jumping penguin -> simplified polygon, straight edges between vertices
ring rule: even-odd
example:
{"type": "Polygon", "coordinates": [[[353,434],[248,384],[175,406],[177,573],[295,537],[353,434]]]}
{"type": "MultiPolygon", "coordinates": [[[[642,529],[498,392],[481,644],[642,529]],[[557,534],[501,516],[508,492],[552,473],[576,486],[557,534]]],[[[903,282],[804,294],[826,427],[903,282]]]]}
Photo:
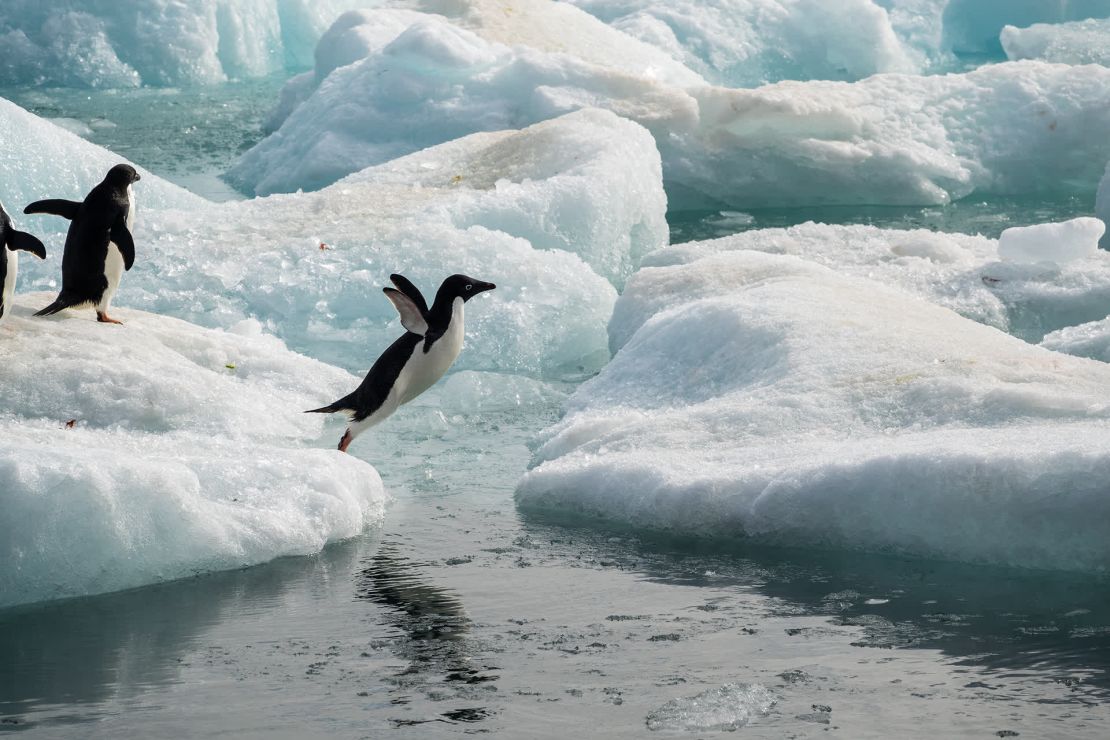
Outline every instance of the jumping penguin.
{"type": "Polygon", "coordinates": [[[399,312],[402,325],[407,331],[378,358],[359,387],[352,393],[327,406],[311,410],[305,413],[347,413],[351,420],[337,448],[345,453],[350,444],[359,434],[390,416],[399,406],[412,400],[436,383],[448,370],[460,353],[464,337],[464,303],[478,293],[494,289],[496,285],[459,274],[452,275],[444,280],[430,309],[420,291],[405,277],[394,273],[390,278],[396,288],[387,287],[383,290],[399,312]]]}
{"type": "Polygon", "coordinates": [[[0,202],[0,249],[3,253],[3,257],[0,261],[0,319],[1,324],[11,310],[18,269],[18,257],[17,250],[27,251],[44,260],[46,256],[45,247],[39,239],[32,235],[15,229],[8,214],[0,202]]]}
{"type": "Polygon", "coordinates": [[[98,322],[121,324],[107,314],[124,271],[131,269],[135,259],[135,247],[132,232],[135,210],[131,184],[142,179],[131,165],[120,164],[111,168],[102,182],[93,188],[81,203],[60,199],[36,201],[23,209],[26,214],[44,213],[60,216],[71,221],[65,244],[62,265],[62,290],[54,302],[34,315],[39,316],[52,315],[66,308],[94,306],[98,322]]]}

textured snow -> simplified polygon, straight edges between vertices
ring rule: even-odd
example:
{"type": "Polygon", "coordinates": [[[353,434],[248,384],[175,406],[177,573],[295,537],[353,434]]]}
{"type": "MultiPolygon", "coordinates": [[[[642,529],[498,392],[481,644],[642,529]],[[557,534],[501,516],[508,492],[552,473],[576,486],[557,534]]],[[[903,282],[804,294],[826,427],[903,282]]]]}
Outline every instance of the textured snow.
{"type": "MultiPolygon", "coordinates": [[[[668,234],[658,155],[648,132],[605,111],[582,111],[528,129],[476,135],[368,170],[320,192],[221,204],[188,199],[183,207],[151,208],[148,193],[170,188],[149,175],[134,187],[139,204],[136,224],[137,262],[124,277],[115,304],[176,316],[204,326],[227,327],[254,317],[293,348],[361,373],[398,334],[395,310],[380,292],[393,271],[407,275],[430,297],[445,276],[461,271],[500,286],[467,314],[468,339],[458,367],[555,376],[595,371],[608,359],[606,329],[618,286],[646,252],[666,244],[668,234]]],[[[46,182],[65,170],[69,152],[86,153],[91,145],[72,136],[17,110],[21,123],[57,136],[58,147],[41,152],[11,152],[3,172],[41,171],[46,182]]],[[[33,216],[22,223],[43,236],[56,259],[24,271],[24,284],[46,289],[56,281],[63,220],[33,216]]],[[[81,197],[101,175],[70,187],[54,186],[34,197],[81,197]]]]}
{"type": "MultiPolygon", "coordinates": [[[[978,236],[920,230],[896,230],[865,226],[837,226],[809,223],[790,228],[750,231],[719,239],[671,246],[650,254],[643,261],[644,266],[660,267],[682,264],[721,253],[750,250],[798,256],[852,276],[868,278],[887,286],[895,286],[975,320],[1036,343],[1051,331],[1104,318],[1110,306],[1110,253],[1092,249],[1094,234],[1081,229],[1101,227],[1096,219],[1079,219],[1079,241],[1061,242],[1058,233],[1071,228],[1061,224],[1048,224],[1013,232],[1024,237],[1027,251],[1039,259],[1034,263],[1013,262],[1000,257],[1000,241],[978,236]]],[[[713,294],[722,284],[708,282],[689,287],[686,294],[670,291],[656,293],[644,283],[633,283],[625,291],[608,328],[614,352],[628,341],[646,317],[693,296],[713,294]]],[[[733,276],[723,272],[721,279],[725,285],[733,276]]]]}
{"type": "Polygon", "coordinates": [[[1002,30],[1000,38],[1007,57],[1012,60],[1027,59],[1041,59],[1046,61],[1073,64],[1097,64],[1110,65],[1110,18],[1104,18],[1056,24],[1035,24],[1027,28],[1020,28],[1008,25],[1002,30]]]}
{"type": "Polygon", "coordinates": [[[844,275],[795,257],[746,251],[715,254],[684,264],[639,270],[625,294],[668,296],[658,311],[648,304],[639,316],[640,327],[600,375],[582,385],[566,404],[566,417],[546,433],[532,469],[518,485],[517,499],[522,508],[567,511],[701,536],[745,536],[776,543],[853,548],[1031,567],[1103,571],[1110,563],[1110,547],[1103,531],[1110,509],[1103,480],[1110,471],[1110,410],[1105,399],[1110,366],[1037,347],[880,283],[844,275]]]}
{"type": "Polygon", "coordinates": [[[228,79],[265,76],[287,68],[311,67],[314,47],[322,32],[346,9],[375,4],[369,0],[171,0],[57,0],[47,3],[33,0],[9,0],[0,7],[0,37],[5,49],[5,60],[0,65],[0,84],[54,85],[103,88],[149,85],[190,85],[219,83],[228,79]]]}
{"type": "Polygon", "coordinates": [[[227,332],[200,328],[182,321],[126,309],[115,311],[127,324],[108,327],[95,323],[90,312],[69,312],[47,320],[29,315],[54,297],[49,292],[18,296],[14,316],[0,334],[4,355],[0,376],[5,401],[0,430],[5,443],[0,451],[0,555],[0,606],[116,590],[218,569],[240,567],[285,555],[313,553],[331,541],[356,535],[383,517],[386,494],[372,466],[332,450],[314,449],[324,421],[301,411],[348,389],[358,381],[346,372],[291,352],[253,321],[243,321],[227,332]]]}
{"type": "MultiPolygon", "coordinates": [[[[740,208],[832,204],[941,204],[973,194],[1093,193],[1110,154],[1110,140],[1089,133],[1110,127],[1110,68],[1065,66],[1031,61],[992,65],[966,73],[929,77],[882,73],[854,83],[829,81],[784,82],[748,90],[703,85],[683,86],[564,53],[523,45],[505,46],[439,16],[421,19],[360,61],[333,70],[272,134],[246,153],[229,173],[238,186],[261,194],[319,188],[350,172],[477,131],[517,128],[584,107],[602,107],[644,125],[656,138],[673,207],[714,205],[740,208]]],[[[574,37],[579,27],[552,24],[547,31],[552,38],[574,37]]]]}
{"type": "Polygon", "coordinates": [[[756,718],[767,713],[776,702],[774,695],[761,684],[726,684],[720,687],[707,690],[695,696],[671,700],[651,713],[646,720],[647,728],[654,731],[734,731],[743,727],[756,718]]]}
{"type": "Polygon", "coordinates": [[[857,80],[880,72],[917,72],[925,60],[924,55],[903,42],[896,33],[887,10],[867,0],[640,0],[571,0],[574,4],[636,38],[660,48],[713,83],[731,87],[749,87],[785,79],[828,79],[857,80]]]}

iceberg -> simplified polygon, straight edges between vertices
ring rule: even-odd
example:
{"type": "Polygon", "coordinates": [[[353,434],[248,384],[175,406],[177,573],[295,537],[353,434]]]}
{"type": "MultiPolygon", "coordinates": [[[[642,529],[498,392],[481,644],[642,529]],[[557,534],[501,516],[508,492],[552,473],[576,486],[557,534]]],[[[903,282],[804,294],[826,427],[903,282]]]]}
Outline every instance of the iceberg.
{"type": "MultiPolygon", "coordinates": [[[[177,189],[146,176],[134,189],[139,206],[136,224],[137,262],[123,280],[115,303],[181,318],[204,326],[226,328],[253,317],[295,349],[360,373],[398,334],[395,310],[380,292],[391,273],[400,271],[429,293],[449,274],[462,271],[496,283],[500,287],[467,317],[468,339],[458,367],[553,377],[594,372],[608,360],[606,327],[619,286],[645,253],[668,243],[659,157],[649,132],[606,111],[584,110],[522,130],[478,134],[369,169],[318,192],[215,205],[190,196],[174,201],[177,189]]],[[[41,152],[10,151],[0,165],[34,197],[81,197],[90,184],[61,186],[79,179],[68,174],[67,152],[88,153],[91,144],[9,105],[0,126],[24,126],[46,144],[41,152]],[[37,182],[59,182],[40,195],[37,182]]],[[[51,252],[60,256],[61,220],[34,216],[20,223],[45,239],[51,252]]],[[[23,284],[44,290],[55,286],[57,261],[25,269],[23,284]]]]}
{"type": "Polygon", "coordinates": [[[523,511],[551,511],[706,537],[744,537],[775,544],[856,549],[1035,568],[1105,571],[1110,563],[1110,543],[1103,532],[1110,510],[1104,480],[1110,469],[1109,365],[1040,348],[876,281],[846,275],[794,256],[735,250],[668,266],[643,268],[631,279],[616,311],[640,325],[601,374],[582,385],[566,403],[566,417],[542,435],[532,469],[519,483],[515,498],[523,511]],[[639,295],[660,295],[660,308],[624,309],[620,304],[639,295]]]}
{"type": "MultiPolygon", "coordinates": [[[[414,23],[360,61],[333,70],[298,107],[286,99],[281,106],[293,110],[277,130],[242,156],[227,175],[240,189],[260,194],[320,188],[356,170],[478,131],[518,128],[586,107],[600,107],[639,123],[652,132],[659,150],[672,209],[711,207],[747,208],[810,205],[937,205],[975,194],[1092,194],[1110,154],[1110,142],[1087,133],[1110,124],[1110,68],[1066,66],[1030,61],[992,65],[967,73],[932,77],[881,73],[856,82],[782,82],[753,89],[674,84],[667,79],[525,44],[504,45],[444,17],[430,15],[414,23]]],[[[547,32],[554,38],[573,35],[577,27],[552,25],[547,32]]]]}
{"type": "MultiPolygon", "coordinates": [[[[643,267],[670,267],[728,252],[748,250],[794,256],[829,267],[838,272],[898,288],[974,320],[1035,343],[1056,330],[1105,318],[1110,304],[1110,254],[1095,247],[1104,226],[1098,219],[1082,218],[1059,224],[1007,229],[1001,241],[973,235],[915,230],[886,229],[861,225],[839,226],[809,223],[789,228],[756,230],[714,240],[673,245],[645,256],[643,267]]],[[[670,290],[655,292],[651,283],[633,282],[624,292],[608,328],[612,350],[620,350],[639,328],[644,318],[695,296],[710,296],[731,278],[722,276],[723,284],[708,282],[691,285],[685,294],[670,290]]]]}
{"type": "Polygon", "coordinates": [[[981,0],[949,0],[937,6],[943,11],[944,46],[958,53],[974,55],[1001,55],[1004,42],[999,39],[1006,25],[1022,27],[1038,24],[1060,24],[1092,18],[1110,17],[1110,0],[1063,0],[1059,2],[1046,2],[1042,0],[1005,0],[1001,2],[985,2],[981,0]]]}
{"type": "Polygon", "coordinates": [[[1103,18],[1056,24],[1037,24],[1024,28],[1007,25],[1001,31],[1000,40],[1007,57],[1012,60],[1034,59],[1071,64],[1095,64],[1110,65],[1110,18],[1103,18]]]}
{"type": "Polygon", "coordinates": [[[0,606],[113,591],[210,571],[246,566],[281,556],[318,552],[326,543],[354,536],[382,520],[387,496],[372,466],[332,450],[315,449],[324,423],[300,412],[357,381],[346,372],[294,353],[250,319],[224,331],[205,329],[174,319],[121,308],[124,327],[105,327],[76,312],[49,319],[31,318],[32,311],[53,299],[49,292],[18,296],[13,317],[0,332],[4,355],[0,375],[5,401],[0,427],[5,442],[0,452],[0,606]]]}
{"type": "Polygon", "coordinates": [[[8,0],[0,10],[0,37],[4,42],[6,61],[0,65],[0,85],[51,85],[98,88],[131,87],[142,85],[173,86],[211,84],[311,66],[314,46],[322,33],[344,10],[376,4],[370,0],[166,0],[63,0],[45,4],[32,0],[8,0]]]}

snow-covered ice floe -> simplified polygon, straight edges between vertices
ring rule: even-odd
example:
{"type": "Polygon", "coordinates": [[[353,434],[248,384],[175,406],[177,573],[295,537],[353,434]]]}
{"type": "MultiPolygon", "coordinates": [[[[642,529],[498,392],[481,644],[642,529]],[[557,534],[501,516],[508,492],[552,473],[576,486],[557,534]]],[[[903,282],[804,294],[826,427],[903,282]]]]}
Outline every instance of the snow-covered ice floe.
{"type": "Polygon", "coordinates": [[[1071,64],[1095,64],[1110,65],[1110,18],[1103,18],[1057,24],[1035,24],[1026,28],[1007,26],[1002,30],[1000,38],[1007,56],[1010,60],[1034,59],[1071,64]]]}
{"type": "MultiPolygon", "coordinates": [[[[468,307],[468,339],[458,367],[552,376],[596,371],[608,358],[606,327],[619,286],[645,253],[668,243],[659,157],[649,132],[604,110],[584,110],[524,130],[477,134],[362,172],[319,192],[216,205],[188,196],[167,208],[147,206],[147,194],[167,186],[150,175],[135,185],[137,264],[124,278],[115,304],[176,316],[205,326],[228,327],[253,316],[295,349],[360,372],[399,334],[395,311],[380,291],[392,272],[404,273],[431,298],[443,278],[458,271],[496,283],[499,288],[468,307]]],[[[16,151],[0,162],[29,198],[80,197],[104,175],[99,169],[80,184],[55,183],[55,172],[66,170],[70,151],[84,156],[92,145],[13,106],[3,107],[12,123],[35,132],[47,126],[49,150],[25,161],[16,151]]],[[[55,258],[23,270],[23,285],[45,289],[56,282],[64,220],[30,216],[19,223],[43,237],[55,258]]]]}
{"type": "MultiPolygon", "coordinates": [[[[853,276],[869,278],[888,286],[895,286],[970,318],[1035,343],[1057,329],[1101,319],[1110,313],[1110,254],[1097,248],[1098,239],[1105,227],[1099,219],[1081,218],[1066,222],[1007,229],[999,240],[978,236],[922,230],[895,230],[860,225],[842,226],[808,223],[789,228],[755,230],[718,239],[673,245],[646,256],[644,266],[660,267],[681,264],[720,253],[750,250],[798,256],[853,276]]],[[[690,296],[714,293],[720,286],[712,283],[690,285],[687,294],[636,289],[635,282],[618,303],[609,330],[613,351],[621,348],[638,328],[644,317],[685,300],[690,296]]]]}
{"type": "Polygon", "coordinates": [[[54,297],[50,292],[18,296],[13,317],[0,331],[0,385],[4,398],[0,435],[0,606],[111,591],[212,571],[254,564],[282,556],[317,552],[328,542],[355,536],[382,519],[387,496],[372,466],[335,450],[312,449],[322,432],[323,421],[301,412],[350,389],[357,380],[344,371],[294,353],[250,320],[225,331],[204,329],[179,320],[126,309],[117,310],[125,326],[98,326],[89,311],[45,319],[29,315],[54,297]]]}
{"type": "Polygon", "coordinates": [[[771,543],[860,549],[1029,567],[1103,571],[1110,567],[1110,540],[1104,534],[1110,515],[1110,404],[1110,365],[1042,349],[877,281],[845,275],[794,256],[735,250],[662,267],[644,267],[630,280],[616,312],[633,331],[612,362],[567,401],[565,418],[544,434],[531,471],[520,481],[515,497],[523,509],[581,513],[639,526],[704,536],[747,537],[771,543]]]}
{"type": "MultiPolygon", "coordinates": [[[[282,126],[242,156],[228,175],[242,188],[261,194],[319,188],[355,170],[477,131],[520,127],[585,107],[604,107],[651,130],[660,152],[673,207],[716,205],[747,207],[828,204],[941,204],[973,194],[1093,193],[1110,154],[1110,139],[1089,136],[1091,130],[1110,129],[1110,69],[1094,66],[1077,67],[1030,61],[990,65],[967,73],[932,76],[878,74],[856,82],[783,82],[749,90],[673,81],[676,75],[652,74],[637,66],[560,49],[543,39],[571,38],[597,20],[583,14],[554,19],[544,28],[494,34],[484,25],[428,13],[398,32],[403,23],[354,26],[376,40],[361,44],[365,58],[332,70],[311,93],[303,86],[282,103],[282,126]]],[[[490,0],[459,0],[463,9],[484,9],[490,0]]]]}
{"type": "Polygon", "coordinates": [[[93,0],[53,0],[48,4],[35,0],[7,0],[0,8],[0,40],[5,50],[5,63],[0,66],[0,83],[105,88],[145,85],[186,85],[219,83],[228,79],[265,76],[287,68],[303,68],[311,65],[314,46],[323,31],[345,10],[374,4],[373,0],[93,0]]]}

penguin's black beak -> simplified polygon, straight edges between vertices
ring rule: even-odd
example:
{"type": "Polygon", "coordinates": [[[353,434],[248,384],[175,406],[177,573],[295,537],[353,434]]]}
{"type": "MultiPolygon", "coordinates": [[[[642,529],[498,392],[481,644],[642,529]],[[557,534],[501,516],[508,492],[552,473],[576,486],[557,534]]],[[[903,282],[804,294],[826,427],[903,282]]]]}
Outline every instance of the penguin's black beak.
{"type": "Polygon", "coordinates": [[[495,289],[496,285],[492,283],[480,281],[474,281],[474,292],[475,294],[486,291],[495,289]]]}
{"type": "Polygon", "coordinates": [[[134,177],[133,182],[136,182],[141,180],[141,176],[136,172],[134,177]]]}

